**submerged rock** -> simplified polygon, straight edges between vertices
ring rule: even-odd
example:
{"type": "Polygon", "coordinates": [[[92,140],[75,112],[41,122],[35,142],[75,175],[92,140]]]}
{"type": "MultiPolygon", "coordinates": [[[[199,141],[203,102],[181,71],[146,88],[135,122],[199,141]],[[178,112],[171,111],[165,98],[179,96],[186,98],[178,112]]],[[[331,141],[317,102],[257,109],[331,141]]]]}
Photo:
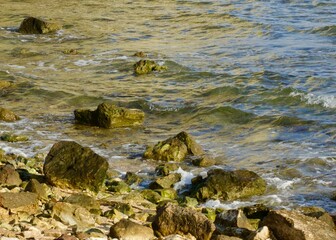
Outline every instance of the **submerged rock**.
{"type": "Polygon", "coordinates": [[[109,237],[114,238],[116,238],[126,240],[140,240],[149,239],[147,240],[155,239],[153,231],[151,228],[147,227],[133,221],[126,219],[122,219],[117,223],[110,228],[110,230],[109,237]]]}
{"type": "Polygon", "coordinates": [[[160,71],[168,69],[166,68],[168,67],[158,65],[155,61],[149,60],[141,60],[134,64],[134,72],[139,75],[144,74],[146,74],[155,71],[160,71]]]}
{"type": "Polygon", "coordinates": [[[189,234],[193,235],[196,239],[201,240],[209,240],[212,234],[215,230],[215,225],[205,216],[201,213],[189,208],[185,208],[175,205],[171,203],[168,203],[161,207],[158,207],[156,216],[152,226],[157,235],[162,236],[166,236],[174,234],[189,234]]]}
{"type": "Polygon", "coordinates": [[[281,210],[271,211],[266,218],[262,221],[261,225],[269,228],[277,239],[286,240],[308,240],[325,239],[327,240],[336,239],[336,231],[326,223],[315,218],[306,216],[300,213],[295,211],[281,210]]]}
{"type": "Polygon", "coordinates": [[[18,116],[13,112],[7,109],[0,107],[0,121],[13,122],[21,119],[20,118],[19,116],[18,116]]]}
{"type": "Polygon", "coordinates": [[[2,135],[1,134],[0,138],[2,141],[13,142],[17,142],[28,141],[29,139],[30,138],[24,135],[17,135],[9,133],[6,133],[2,135]]]}
{"type": "Polygon", "coordinates": [[[188,155],[193,156],[201,156],[205,154],[205,153],[199,144],[197,144],[189,134],[183,131],[173,137],[161,142],[159,142],[153,147],[148,147],[144,154],[144,158],[165,161],[173,161],[180,162],[184,160],[188,155]]]}
{"type": "Polygon", "coordinates": [[[2,80],[0,80],[0,90],[2,90],[8,88],[12,86],[12,83],[8,81],[2,80]]]}
{"type": "Polygon", "coordinates": [[[143,58],[147,57],[147,54],[145,52],[141,51],[137,52],[132,56],[143,58]]]}
{"type": "Polygon", "coordinates": [[[98,191],[103,185],[108,167],[108,163],[106,159],[93,152],[89,147],[83,147],[77,143],[72,141],[62,141],[53,145],[45,160],[43,168],[44,173],[48,181],[54,185],[63,188],[86,189],[94,191],[98,191]]]}
{"type": "Polygon", "coordinates": [[[265,180],[255,173],[251,171],[245,170],[227,171],[220,169],[213,169],[208,172],[208,176],[204,179],[200,179],[196,182],[193,183],[192,190],[192,195],[196,197],[200,201],[205,201],[209,199],[214,199],[229,200],[227,201],[250,197],[256,195],[260,195],[264,193],[266,189],[266,184],[265,180]]]}
{"type": "Polygon", "coordinates": [[[18,31],[23,34],[43,34],[55,32],[61,29],[61,26],[56,23],[52,22],[48,22],[34,17],[28,17],[24,19],[21,24],[18,31]]]}
{"type": "Polygon", "coordinates": [[[144,118],[144,112],[140,110],[136,109],[128,109],[116,106],[112,104],[107,103],[103,103],[98,106],[96,110],[92,111],[87,109],[79,109],[74,111],[75,119],[78,123],[90,125],[97,126],[104,128],[108,128],[129,127],[142,125],[144,118]]]}

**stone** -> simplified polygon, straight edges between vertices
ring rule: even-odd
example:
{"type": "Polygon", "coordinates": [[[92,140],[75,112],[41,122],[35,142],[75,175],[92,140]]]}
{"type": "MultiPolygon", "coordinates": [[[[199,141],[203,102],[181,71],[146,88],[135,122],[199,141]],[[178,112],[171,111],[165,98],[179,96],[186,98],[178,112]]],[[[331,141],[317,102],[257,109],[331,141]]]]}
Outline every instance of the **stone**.
{"type": "Polygon", "coordinates": [[[51,215],[54,219],[59,220],[66,225],[75,225],[77,226],[77,230],[84,230],[95,225],[95,220],[91,214],[88,210],[80,206],[64,202],[58,202],[53,206],[51,215]]]}
{"type": "Polygon", "coordinates": [[[138,175],[132,172],[127,172],[125,178],[125,182],[129,185],[135,184],[138,185],[142,180],[138,175]]]}
{"type": "Polygon", "coordinates": [[[173,200],[177,199],[177,191],[175,189],[171,188],[164,188],[162,189],[156,189],[155,191],[159,193],[162,198],[161,200],[173,200]]]}
{"type": "Polygon", "coordinates": [[[17,135],[9,133],[4,133],[6,134],[1,135],[0,139],[3,141],[10,142],[22,142],[30,140],[28,139],[30,138],[24,135],[17,135]]]}
{"type": "Polygon", "coordinates": [[[157,203],[161,201],[162,199],[161,195],[157,192],[153,191],[155,190],[148,189],[144,189],[141,193],[144,198],[149,201],[156,204],[157,203]]]}
{"type": "Polygon", "coordinates": [[[267,226],[263,226],[256,231],[251,233],[246,239],[247,240],[277,240],[270,231],[267,226]]]}
{"type": "Polygon", "coordinates": [[[192,163],[194,166],[203,167],[208,167],[212,166],[216,164],[216,161],[213,159],[207,156],[200,156],[202,157],[197,157],[193,159],[192,158],[192,163]]]}
{"type": "Polygon", "coordinates": [[[208,176],[204,179],[200,179],[192,182],[192,196],[197,198],[201,202],[205,201],[209,199],[218,199],[228,201],[244,198],[256,195],[260,195],[264,193],[266,189],[266,184],[265,180],[255,173],[251,171],[246,170],[226,171],[222,169],[213,169],[208,172],[208,176]]]}
{"type": "Polygon", "coordinates": [[[185,132],[181,132],[175,136],[164,141],[158,143],[153,147],[148,147],[144,154],[144,158],[165,161],[173,161],[180,162],[184,160],[188,155],[193,156],[201,156],[205,154],[205,153],[199,144],[196,143],[190,135],[185,132]]]}
{"type": "Polygon", "coordinates": [[[149,184],[149,188],[152,189],[158,189],[171,188],[173,187],[175,183],[179,182],[181,179],[181,174],[177,173],[174,173],[167,176],[164,176],[157,179],[149,184]]]}
{"type": "Polygon", "coordinates": [[[287,240],[308,240],[325,239],[327,240],[336,239],[336,234],[335,230],[326,223],[322,221],[302,214],[296,211],[280,210],[271,210],[261,223],[261,226],[267,226],[271,230],[274,235],[276,239],[287,240]]]}
{"type": "Polygon", "coordinates": [[[20,192],[16,193],[8,192],[3,192],[5,193],[0,193],[0,205],[4,208],[9,209],[12,213],[21,211],[24,212],[32,213],[32,214],[37,212],[38,208],[38,201],[37,194],[28,192],[20,192]]]}
{"type": "Polygon", "coordinates": [[[119,202],[117,203],[111,204],[111,207],[116,210],[128,216],[132,216],[135,212],[133,208],[130,204],[126,203],[119,202]]]}
{"type": "Polygon", "coordinates": [[[12,86],[12,83],[8,81],[2,80],[0,80],[0,90],[2,90],[8,88],[12,86]]]}
{"type": "Polygon", "coordinates": [[[52,33],[57,31],[61,29],[61,26],[56,23],[44,21],[44,20],[32,17],[28,17],[24,19],[21,24],[18,31],[23,34],[41,34],[52,33]]]}
{"type": "Polygon", "coordinates": [[[132,56],[143,58],[147,57],[147,54],[145,52],[141,51],[137,52],[132,56]]]}
{"type": "Polygon", "coordinates": [[[215,235],[210,239],[213,240],[242,240],[242,238],[235,237],[231,236],[223,235],[215,235]]]}
{"type": "Polygon", "coordinates": [[[126,240],[142,240],[146,239],[150,240],[155,238],[153,231],[151,228],[147,227],[133,221],[126,219],[122,219],[117,223],[110,228],[109,237],[114,238],[116,238],[126,240]]]}
{"type": "Polygon", "coordinates": [[[332,228],[335,228],[335,225],[333,219],[330,214],[326,212],[323,208],[314,206],[304,206],[294,209],[307,216],[315,218],[325,222],[326,223],[332,228]]]}
{"type": "Polygon", "coordinates": [[[0,121],[10,122],[14,122],[20,120],[20,117],[18,116],[13,112],[7,109],[0,107],[0,121]]]}
{"type": "Polygon", "coordinates": [[[178,167],[177,163],[173,162],[166,162],[168,163],[160,164],[160,165],[156,167],[155,171],[158,176],[167,176],[172,172],[178,170],[179,166],[178,167]]]}
{"type": "Polygon", "coordinates": [[[100,212],[100,205],[97,200],[93,197],[84,194],[78,193],[80,194],[73,194],[63,200],[66,202],[76,205],[80,206],[86,209],[92,213],[96,213],[100,212]]]}
{"type": "Polygon", "coordinates": [[[143,111],[136,109],[129,109],[115,106],[115,105],[107,103],[103,103],[98,105],[97,109],[93,111],[86,109],[78,109],[74,111],[75,119],[78,123],[83,124],[97,126],[103,128],[111,128],[132,127],[139,126],[143,124],[144,118],[145,115],[143,111]]]}
{"type": "Polygon", "coordinates": [[[242,209],[247,218],[254,219],[262,219],[265,217],[266,217],[270,210],[270,208],[262,204],[255,204],[255,205],[243,207],[242,209]]]}
{"type": "Polygon", "coordinates": [[[120,181],[114,180],[114,181],[107,183],[107,189],[108,191],[117,193],[122,194],[130,193],[131,189],[128,184],[127,185],[124,181],[120,181]]]}
{"type": "Polygon", "coordinates": [[[189,233],[199,240],[209,240],[212,234],[215,230],[215,225],[205,216],[201,213],[193,209],[189,208],[185,208],[175,205],[171,203],[166,204],[157,208],[157,214],[152,225],[153,230],[155,231],[157,235],[161,237],[166,236],[173,234],[189,234],[189,233]]]}
{"type": "Polygon", "coordinates": [[[23,235],[25,239],[43,239],[41,230],[33,226],[32,226],[27,229],[28,230],[23,231],[23,235]]]}
{"type": "Polygon", "coordinates": [[[73,141],[62,141],[53,145],[46,158],[43,169],[46,179],[53,185],[63,188],[90,190],[93,191],[98,192],[103,185],[108,167],[108,163],[106,159],[93,152],[90,148],[84,147],[73,141]]]}
{"type": "Polygon", "coordinates": [[[167,70],[167,68],[166,66],[162,66],[158,65],[155,61],[149,60],[141,60],[134,64],[134,70],[135,74],[139,75],[146,74],[150,73],[154,71],[158,71],[167,70]]]}
{"type": "Polygon", "coordinates": [[[5,186],[19,186],[22,182],[22,181],[18,172],[16,172],[14,166],[13,166],[9,164],[5,164],[7,165],[0,166],[0,185],[5,186]]]}
{"type": "Polygon", "coordinates": [[[25,188],[25,191],[30,191],[28,192],[36,193],[39,199],[43,200],[47,200],[48,198],[48,194],[45,187],[39,181],[35,179],[31,179],[28,183],[25,188]]]}

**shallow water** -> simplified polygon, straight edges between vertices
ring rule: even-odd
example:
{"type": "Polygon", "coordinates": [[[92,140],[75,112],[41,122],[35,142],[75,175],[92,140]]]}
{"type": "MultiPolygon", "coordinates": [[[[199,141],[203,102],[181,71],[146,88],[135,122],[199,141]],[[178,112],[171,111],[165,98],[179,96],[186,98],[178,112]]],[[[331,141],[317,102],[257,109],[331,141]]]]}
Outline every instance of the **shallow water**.
{"type": "MultiPolygon", "coordinates": [[[[336,20],[332,16],[336,14],[336,4],[331,1],[141,1],[72,1],[45,1],[43,5],[34,0],[2,2],[0,10],[2,18],[0,29],[0,79],[11,81],[17,86],[13,89],[0,92],[1,105],[18,113],[24,119],[15,123],[0,123],[0,133],[11,132],[29,136],[30,140],[24,143],[0,142],[0,148],[31,157],[38,153],[47,154],[53,143],[62,139],[73,140],[90,147],[110,160],[111,167],[123,172],[131,170],[144,173],[152,171],[156,163],[142,160],[141,156],[147,144],[153,144],[184,130],[192,134],[208,153],[219,161],[219,167],[231,169],[246,168],[257,172],[267,180],[269,185],[266,195],[252,199],[248,202],[209,203],[229,207],[259,202],[277,206],[314,205],[322,206],[330,211],[336,211],[336,202],[329,200],[331,192],[335,190],[336,160],[336,50],[336,20]],[[146,112],[146,120],[143,128],[106,130],[74,124],[73,110],[79,108],[94,108],[103,101],[109,101],[122,106],[139,108],[146,112]],[[63,29],[55,34],[47,35],[23,35],[15,32],[23,18],[28,15],[54,19],[63,25],[63,29]],[[148,52],[150,58],[168,66],[168,71],[142,76],[134,76],[132,65],[140,59],[131,56],[138,51],[148,52]],[[68,49],[76,49],[80,53],[76,55],[63,54],[68,49]]],[[[187,167],[186,177],[206,170],[187,167]]]]}

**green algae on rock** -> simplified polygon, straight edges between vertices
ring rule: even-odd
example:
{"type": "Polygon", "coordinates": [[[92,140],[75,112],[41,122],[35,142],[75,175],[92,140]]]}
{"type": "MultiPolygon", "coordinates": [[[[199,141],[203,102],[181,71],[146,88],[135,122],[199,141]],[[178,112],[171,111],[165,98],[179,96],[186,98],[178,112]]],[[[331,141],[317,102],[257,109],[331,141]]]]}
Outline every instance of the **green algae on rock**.
{"type": "Polygon", "coordinates": [[[21,24],[18,31],[23,34],[41,34],[52,33],[57,31],[61,29],[61,26],[58,24],[53,22],[49,22],[33,17],[28,17],[24,19],[21,24]]]}
{"type": "Polygon", "coordinates": [[[90,148],[84,147],[73,141],[62,141],[53,145],[46,158],[43,168],[45,176],[50,183],[61,188],[80,189],[86,189],[97,192],[102,187],[105,180],[108,167],[108,163],[106,159],[93,152],[90,148]]]}
{"type": "Polygon", "coordinates": [[[116,106],[112,104],[107,103],[103,103],[98,105],[97,109],[93,111],[86,109],[78,109],[74,111],[75,119],[78,123],[96,126],[104,128],[110,128],[129,127],[138,126],[143,124],[144,118],[145,115],[143,111],[136,109],[129,109],[116,106]]]}
{"type": "Polygon", "coordinates": [[[134,72],[138,75],[146,74],[150,73],[154,71],[158,71],[167,70],[167,67],[165,66],[158,65],[155,61],[149,60],[141,60],[134,64],[134,72]]]}
{"type": "Polygon", "coordinates": [[[2,135],[1,134],[0,138],[2,141],[11,142],[22,142],[30,140],[28,139],[30,138],[24,135],[17,135],[9,133],[6,133],[2,135]]]}
{"type": "Polygon", "coordinates": [[[205,201],[209,199],[232,200],[240,199],[250,197],[256,195],[260,195],[264,193],[266,189],[266,184],[265,180],[255,173],[251,171],[245,170],[227,171],[220,169],[213,169],[208,172],[208,177],[193,182],[192,192],[192,196],[196,197],[201,202],[205,201]]]}
{"type": "Polygon", "coordinates": [[[20,118],[20,117],[15,114],[15,113],[10,110],[0,107],[0,121],[13,122],[21,119],[20,118]]]}

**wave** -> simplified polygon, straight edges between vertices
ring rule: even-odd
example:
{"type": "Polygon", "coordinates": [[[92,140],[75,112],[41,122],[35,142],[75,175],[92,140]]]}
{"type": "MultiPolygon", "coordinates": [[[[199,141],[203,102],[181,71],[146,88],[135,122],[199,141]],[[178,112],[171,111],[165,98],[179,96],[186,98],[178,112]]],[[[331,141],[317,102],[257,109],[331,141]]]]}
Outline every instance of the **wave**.
{"type": "Polygon", "coordinates": [[[301,99],[301,101],[303,101],[310,105],[320,105],[326,108],[336,109],[336,96],[334,95],[319,95],[311,93],[292,92],[290,94],[291,97],[295,97],[299,96],[301,99]]]}

